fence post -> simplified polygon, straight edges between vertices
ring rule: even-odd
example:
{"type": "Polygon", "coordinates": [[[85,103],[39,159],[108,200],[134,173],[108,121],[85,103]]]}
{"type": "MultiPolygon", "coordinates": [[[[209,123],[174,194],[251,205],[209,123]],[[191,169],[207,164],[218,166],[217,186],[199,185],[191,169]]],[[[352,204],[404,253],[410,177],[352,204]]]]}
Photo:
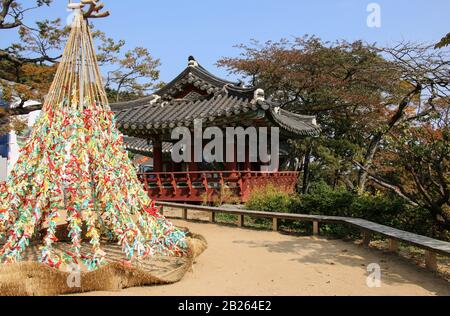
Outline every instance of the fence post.
{"type": "Polygon", "coordinates": [[[389,252],[397,252],[398,248],[398,241],[395,239],[389,239],[389,252]]]}
{"type": "Polygon", "coordinates": [[[314,236],[318,236],[320,234],[319,223],[318,221],[313,221],[313,234],[314,236]]]}
{"type": "Polygon", "coordinates": [[[209,220],[211,223],[215,223],[215,212],[211,212],[209,215],[209,220]]]}
{"type": "Polygon", "coordinates": [[[244,215],[238,215],[238,218],[237,223],[238,227],[244,227],[244,215]]]}
{"type": "Polygon", "coordinates": [[[182,219],[187,220],[188,216],[188,210],[187,208],[183,208],[182,211],[182,219]]]}
{"type": "Polygon", "coordinates": [[[279,219],[277,218],[273,218],[273,225],[272,227],[273,231],[276,231],[274,232],[278,231],[279,227],[279,219]]]}
{"type": "Polygon", "coordinates": [[[371,239],[371,235],[372,235],[370,231],[364,229],[363,231],[362,229],[363,245],[365,246],[369,246],[371,239]]]}
{"type": "Polygon", "coordinates": [[[425,261],[427,269],[428,269],[435,272],[436,271],[438,270],[437,262],[436,253],[428,250],[425,252],[425,261]]]}

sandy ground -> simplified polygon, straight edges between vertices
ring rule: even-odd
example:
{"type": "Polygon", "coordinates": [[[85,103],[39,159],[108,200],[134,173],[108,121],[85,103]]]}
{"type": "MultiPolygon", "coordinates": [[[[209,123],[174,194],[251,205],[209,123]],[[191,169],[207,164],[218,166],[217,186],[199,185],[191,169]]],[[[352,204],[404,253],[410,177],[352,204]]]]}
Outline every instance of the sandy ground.
{"type": "Polygon", "coordinates": [[[194,232],[201,234],[208,240],[209,247],[182,281],[173,285],[127,289],[119,292],[100,292],[90,293],[86,295],[133,295],[146,296],[169,295],[182,296],[225,295],[241,296],[306,295],[346,296],[351,295],[450,295],[450,283],[421,268],[417,267],[394,254],[364,248],[353,243],[337,240],[329,240],[319,237],[296,237],[268,231],[259,231],[206,223],[198,223],[175,220],[175,224],[189,228],[194,232]],[[369,288],[366,283],[368,274],[367,266],[374,262],[381,266],[381,288],[369,288]]]}

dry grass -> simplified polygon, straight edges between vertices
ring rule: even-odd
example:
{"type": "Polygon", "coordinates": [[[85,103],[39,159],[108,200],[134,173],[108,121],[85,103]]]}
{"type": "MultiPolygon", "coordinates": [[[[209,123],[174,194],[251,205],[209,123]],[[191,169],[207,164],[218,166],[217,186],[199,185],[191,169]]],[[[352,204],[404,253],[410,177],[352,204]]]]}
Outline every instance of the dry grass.
{"type": "MultiPolygon", "coordinates": [[[[187,271],[191,269],[195,258],[199,256],[207,247],[207,242],[201,235],[189,234],[188,242],[189,250],[186,256],[180,257],[157,257],[149,258],[134,266],[129,266],[124,263],[123,255],[119,246],[114,244],[104,244],[102,249],[106,252],[108,264],[98,270],[90,272],[84,271],[80,274],[81,287],[69,287],[70,275],[65,268],[58,269],[52,268],[36,262],[39,252],[38,246],[30,246],[24,254],[24,262],[12,264],[0,265],[0,296],[49,296],[97,291],[118,291],[125,288],[148,285],[170,284],[181,280],[187,271]]],[[[55,244],[55,249],[62,251],[71,246],[67,243],[61,242],[55,244]]],[[[90,245],[84,242],[81,250],[88,249],[90,245]]]]}

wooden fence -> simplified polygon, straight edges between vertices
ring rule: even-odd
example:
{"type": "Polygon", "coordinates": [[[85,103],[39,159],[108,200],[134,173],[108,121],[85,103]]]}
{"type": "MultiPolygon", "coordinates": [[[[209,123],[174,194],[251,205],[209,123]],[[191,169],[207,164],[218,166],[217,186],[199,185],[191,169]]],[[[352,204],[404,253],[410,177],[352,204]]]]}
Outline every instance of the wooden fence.
{"type": "Polygon", "coordinates": [[[389,239],[389,252],[396,252],[398,249],[398,242],[403,242],[425,250],[425,259],[426,267],[433,271],[437,271],[437,265],[436,254],[438,254],[450,257],[450,243],[411,233],[357,218],[316,215],[309,215],[285,213],[264,212],[231,208],[223,208],[165,202],[157,202],[156,204],[161,207],[162,214],[165,207],[182,210],[182,219],[188,219],[188,210],[200,211],[209,213],[209,222],[215,222],[215,214],[220,213],[229,214],[237,216],[237,224],[240,228],[244,226],[244,216],[262,218],[267,218],[272,219],[273,223],[272,227],[275,232],[279,229],[279,220],[289,220],[305,222],[312,222],[313,235],[320,235],[320,223],[343,224],[357,228],[361,231],[364,245],[368,246],[374,233],[379,234],[389,239]]]}

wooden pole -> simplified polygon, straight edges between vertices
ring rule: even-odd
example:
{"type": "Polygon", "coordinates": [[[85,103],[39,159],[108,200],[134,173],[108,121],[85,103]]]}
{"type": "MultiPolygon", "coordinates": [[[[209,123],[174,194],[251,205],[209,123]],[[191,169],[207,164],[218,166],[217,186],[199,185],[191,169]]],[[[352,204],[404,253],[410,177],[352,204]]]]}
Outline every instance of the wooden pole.
{"type": "Polygon", "coordinates": [[[389,239],[389,252],[397,252],[398,250],[398,241],[395,239],[389,239]]]}
{"type": "Polygon", "coordinates": [[[273,225],[272,227],[273,231],[276,231],[274,232],[278,231],[279,227],[279,222],[278,218],[273,218],[273,225]]]}
{"type": "Polygon", "coordinates": [[[430,271],[436,272],[438,269],[436,253],[427,250],[425,253],[425,261],[427,269],[432,270],[430,271]]]}
{"type": "Polygon", "coordinates": [[[368,247],[370,244],[371,238],[371,234],[372,236],[371,232],[367,230],[363,230],[362,233],[363,241],[363,245],[368,247]]]}
{"type": "Polygon", "coordinates": [[[209,220],[211,223],[215,223],[215,212],[211,212],[209,215],[209,220]]]}
{"type": "Polygon", "coordinates": [[[238,227],[244,227],[244,215],[238,215],[238,219],[237,223],[238,227]]]}
{"type": "Polygon", "coordinates": [[[188,218],[188,210],[187,208],[183,208],[182,211],[182,219],[187,220],[188,218]]]}
{"type": "Polygon", "coordinates": [[[314,221],[313,224],[313,234],[314,236],[318,236],[320,234],[319,223],[318,221],[314,221]]]}

